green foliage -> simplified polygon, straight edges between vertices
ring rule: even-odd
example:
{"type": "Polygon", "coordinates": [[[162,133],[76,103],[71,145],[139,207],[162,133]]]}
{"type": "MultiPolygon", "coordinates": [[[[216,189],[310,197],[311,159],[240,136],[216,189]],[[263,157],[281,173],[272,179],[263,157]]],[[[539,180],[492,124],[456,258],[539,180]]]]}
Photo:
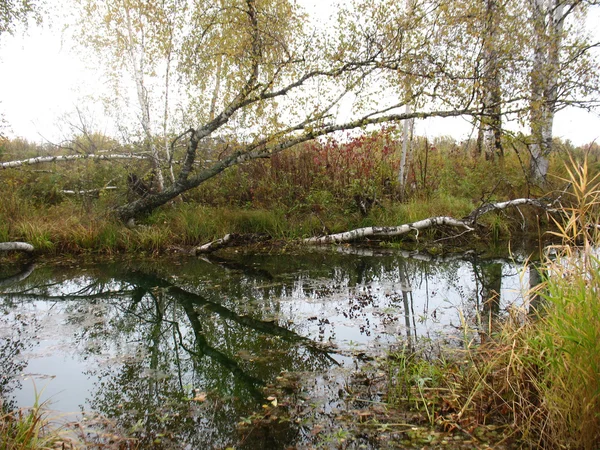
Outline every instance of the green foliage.
{"type": "Polygon", "coordinates": [[[406,348],[390,353],[388,358],[389,380],[387,399],[391,405],[398,408],[403,407],[413,408],[424,413],[430,426],[434,426],[436,422],[436,410],[441,402],[441,393],[439,389],[444,377],[444,361],[429,362],[425,357],[406,348]]]}
{"type": "Polygon", "coordinates": [[[52,224],[36,222],[23,222],[18,225],[16,233],[20,240],[30,243],[37,249],[41,251],[52,251],[56,245],[53,241],[52,224]]]}
{"type": "Polygon", "coordinates": [[[16,25],[23,22],[26,26],[28,17],[32,17],[39,22],[41,21],[41,16],[39,10],[39,2],[35,0],[4,0],[0,5],[0,38],[3,33],[14,33],[16,25]]]}

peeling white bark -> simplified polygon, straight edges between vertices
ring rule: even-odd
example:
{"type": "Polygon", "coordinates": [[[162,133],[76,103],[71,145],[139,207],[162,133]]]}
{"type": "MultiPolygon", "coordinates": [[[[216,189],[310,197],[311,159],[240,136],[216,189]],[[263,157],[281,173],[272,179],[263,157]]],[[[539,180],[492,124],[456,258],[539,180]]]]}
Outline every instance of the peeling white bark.
{"type": "Polygon", "coordinates": [[[227,234],[222,238],[208,243],[195,248],[194,253],[196,255],[206,253],[210,253],[218,249],[226,246],[234,240],[238,236],[234,234],[227,234]]]}
{"type": "Polygon", "coordinates": [[[393,227],[367,227],[330,235],[320,236],[304,239],[303,242],[307,244],[326,244],[348,242],[364,238],[385,237],[393,237],[402,235],[412,231],[417,231],[436,226],[444,225],[466,229],[468,231],[474,231],[474,227],[478,218],[482,215],[492,211],[505,209],[509,207],[516,207],[522,205],[528,205],[537,207],[546,210],[551,210],[551,205],[544,203],[537,199],[521,198],[508,201],[496,203],[487,203],[476,209],[463,219],[456,219],[446,216],[434,217],[411,223],[393,227]]]}
{"type": "Polygon", "coordinates": [[[521,198],[497,203],[485,203],[472,212],[463,220],[470,224],[474,224],[479,217],[491,211],[502,210],[511,207],[516,207],[524,205],[534,206],[547,211],[556,211],[552,208],[552,204],[548,204],[543,202],[538,199],[525,198],[521,198]]]}
{"type": "Polygon", "coordinates": [[[34,250],[34,246],[30,244],[23,242],[3,242],[5,243],[0,243],[0,251],[16,251],[33,252],[34,250]]]}
{"type": "Polygon", "coordinates": [[[403,235],[411,231],[417,231],[434,226],[446,225],[451,226],[464,228],[470,231],[474,231],[466,222],[449,217],[440,216],[442,217],[434,217],[415,222],[394,227],[369,227],[357,229],[346,232],[304,239],[303,243],[312,244],[324,244],[345,242],[352,241],[364,238],[377,237],[391,237],[403,235]]]}
{"type": "Polygon", "coordinates": [[[479,149],[485,155],[486,159],[494,159],[503,155],[501,140],[502,126],[501,103],[502,99],[500,81],[499,57],[497,48],[498,32],[498,10],[499,6],[497,0],[485,0],[485,7],[486,11],[482,60],[483,76],[481,81],[482,85],[482,110],[483,114],[481,118],[478,141],[479,149]]]}
{"type": "Polygon", "coordinates": [[[153,141],[153,132],[151,127],[150,112],[150,104],[144,83],[144,72],[143,68],[145,52],[143,45],[140,48],[139,60],[135,53],[136,43],[128,5],[124,3],[124,7],[126,15],[126,19],[128,34],[128,44],[127,48],[132,67],[139,105],[141,110],[141,115],[140,119],[141,123],[151,155],[151,161],[156,177],[156,187],[158,192],[164,191],[164,179],[161,168],[160,159],[157,148],[153,141]]]}
{"type": "Polygon", "coordinates": [[[49,162],[55,162],[68,161],[80,159],[110,160],[115,159],[147,159],[146,157],[138,154],[84,154],[86,155],[77,154],[75,155],[45,156],[36,157],[23,160],[12,161],[0,163],[0,169],[5,169],[18,167],[26,165],[31,165],[49,162]]]}
{"type": "Polygon", "coordinates": [[[222,238],[218,239],[195,248],[192,253],[197,256],[198,255],[213,252],[227,246],[235,246],[250,243],[256,243],[265,241],[271,239],[270,235],[262,234],[236,234],[232,233],[226,235],[222,238]]]}
{"type": "MultiPolygon", "coordinates": [[[[399,182],[402,195],[404,195],[405,190],[406,174],[405,176],[407,158],[410,148],[412,139],[412,135],[414,123],[414,119],[409,119],[404,121],[403,122],[403,135],[402,150],[399,174],[398,175],[398,182],[399,182]]],[[[411,112],[411,107],[407,104],[405,107],[405,112],[408,116],[411,112]]]]}
{"type": "Polygon", "coordinates": [[[97,194],[102,191],[109,190],[115,190],[119,188],[115,186],[106,186],[106,187],[98,189],[84,190],[74,191],[76,190],[61,190],[60,192],[67,195],[86,195],[97,194]]]}
{"type": "Polygon", "coordinates": [[[560,53],[563,37],[565,15],[565,2],[558,0],[533,0],[533,18],[535,34],[534,64],[531,76],[531,111],[530,125],[533,141],[529,148],[531,158],[530,163],[530,175],[533,181],[542,183],[546,181],[549,164],[549,156],[552,150],[553,123],[555,114],[555,109],[558,98],[558,81],[560,69],[560,53]]]}

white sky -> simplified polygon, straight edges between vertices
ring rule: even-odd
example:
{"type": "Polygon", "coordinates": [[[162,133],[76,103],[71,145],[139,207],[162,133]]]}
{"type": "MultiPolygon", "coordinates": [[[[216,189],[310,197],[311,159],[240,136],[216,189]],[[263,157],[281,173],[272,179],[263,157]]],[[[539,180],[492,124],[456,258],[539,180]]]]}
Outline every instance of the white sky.
{"type": "MultiPolygon", "coordinates": [[[[46,25],[39,27],[33,23],[25,33],[18,33],[14,36],[4,34],[0,39],[0,109],[10,126],[9,137],[21,136],[33,141],[58,141],[67,136],[63,119],[66,114],[72,114],[76,107],[90,106],[90,100],[82,100],[98,91],[100,71],[89,70],[71,49],[72,45],[61,31],[62,25],[53,18],[49,18],[46,25]]],[[[600,115],[569,108],[556,115],[554,135],[571,141],[578,146],[596,140],[600,142],[600,115]]],[[[460,139],[467,139],[472,133],[472,126],[465,119],[432,119],[425,121],[418,121],[415,125],[417,134],[432,137],[440,135],[448,135],[460,139]]],[[[326,18],[332,10],[335,0],[301,0],[316,18],[326,18]]],[[[99,131],[109,132],[109,126],[98,123],[99,131]]],[[[600,23],[599,15],[597,10],[591,22],[600,23]]],[[[98,110],[98,118],[102,115],[98,110]]]]}

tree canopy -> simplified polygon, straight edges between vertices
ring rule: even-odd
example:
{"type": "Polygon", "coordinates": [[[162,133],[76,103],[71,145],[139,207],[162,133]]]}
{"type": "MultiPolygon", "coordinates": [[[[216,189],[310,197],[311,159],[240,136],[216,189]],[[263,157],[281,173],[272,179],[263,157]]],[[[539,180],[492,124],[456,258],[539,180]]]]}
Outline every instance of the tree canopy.
{"type": "Polygon", "coordinates": [[[26,23],[29,16],[34,16],[39,20],[41,16],[37,15],[39,2],[36,0],[3,0],[0,3],[0,36],[5,33],[12,33],[15,31],[15,27],[20,23],[26,23]]]}
{"type": "Polygon", "coordinates": [[[159,3],[136,0],[75,0],[79,11],[78,35],[85,52],[93,55],[112,88],[104,103],[117,122],[121,136],[150,159],[156,181],[150,194],[118,208],[117,214],[125,220],[155,208],[232,166],[257,158],[267,158],[297,144],[329,134],[415,118],[467,116],[479,127],[481,147],[488,157],[502,156],[501,142],[504,119],[517,119],[530,127],[531,176],[539,181],[545,177],[543,160],[551,149],[553,113],[568,105],[593,107],[598,101],[598,62],[594,52],[596,45],[581,25],[588,8],[596,4],[594,0],[497,0],[448,2],[441,0],[356,0],[342,4],[324,28],[315,26],[297,1],[285,0],[167,0],[159,3]],[[217,156],[213,152],[216,143],[224,143],[217,156]]]}

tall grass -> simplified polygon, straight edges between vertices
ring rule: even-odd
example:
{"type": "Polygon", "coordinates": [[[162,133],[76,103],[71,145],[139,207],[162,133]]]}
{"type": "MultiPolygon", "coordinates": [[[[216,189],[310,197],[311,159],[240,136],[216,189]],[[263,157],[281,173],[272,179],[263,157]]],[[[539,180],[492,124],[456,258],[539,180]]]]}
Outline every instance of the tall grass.
{"type": "MultiPolygon", "coordinates": [[[[397,225],[439,215],[464,216],[485,200],[503,200],[527,195],[530,191],[523,169],[525,161],[514,153],[507,153],[502,163],[485,160],[473,153],[473,142],[459,144],[448,138],[440,138],[432,141],[416,137],[406,171],[406,187],[401,193],[397,177],[400,160],[400,135],[393,127],[358,136],[349,135],[339,140],[311,141],[267,160],[256,160],[230,169],[182,196],[182,201],[166,205],[139,221],[143,226],[136,230],[129,230],[109,216],[114,207],[134,198],[127,188],[127,171],[138,170],[141,177],[148,172],[146,167],[132,167],[109,161],[39,165],[35,171],[20,168],[1,171],[0,182],[4,187],[0,210],[0,240],[29,240],[41,253],[63,253],[141,251],[154,253],[170,246],[195,245],[233,232],[267,233],[277,238],[291,239],[373,225],[397,225]],[[119,189],[102,192],[96,197],[66,195],[63,190],[94,189],[109,184],[119,189]],[[373,206],[369,212],[361,211],[359,207],[367,199],[373,206]]],[[[481,222],[488,225],[490,238],[497,240],[507,239],[522,224],[537,225],[523,210],[526,220],[516,211],[483,217],[481,222]]],[[[37,150],[17,142],[9,153],[16,155],[37,150]]],[[[559,164],[563,155],[557,152],[551,162],[554,173],[564,172],[559,164]]]]}
{"type": "Polygon", "coordinates": [[[404,352],[391,355],[389,364],[391,376],[388,397],[393,405],[406,407],[406,401],[412,399],[413,408],[421,412],[424,421],[431,422],[432,411],[438,411],[434,423],[482,438],[488,432],[495,435],[496,446],[501,440],[522,448],[573,449],[599,449],[600,445],[600,261],[599,255],[600,185],[598,176],[590,177],[587,162],[577,163],[572,161],[566,171],[572,188],[556,221],[557,234],[564,243],[550,247],[542,263],[543,283],[531,291],[529,308],[512,308],[502,323],[482,339],[473,339],[473,333],[469,333],[467,324],[463,322],[465,350],[452,354],[452,358],[435,361],[404,352]],[[495,434],[499,428],[502,432],[501,438],[495,434]],[[428,388],[425,392],[423,382],[428,388]]]}
{"type": "Polygon", "coordinates": [[[564,208],[564,219],[555,221],[559,231],[554,232],[563,239],[563,245],[552,247],[555,256],[546,260],[547,279],[538,292],[543,301],[539,320],[525,333],[528,355],[534,355],[525,367],[532,373],[530,389],[523,393],[530,395],[529,390],[536,392],[534,414],[517,415],[518,423],[522,424],[524,435],[533,437],[532,444],[536,441],[548,447],[563,447],[591,449],[600,447],[600,264],[598,257],[600,206],[600,185],[598,175],[590,178],[587,158],[581,165],[572,160],[567,170],[573,193],[570,199],[570,206],[564,208]]]}
{"type": "Polygon", "coordinates": [[[587,161],[579,164],[572,161],[567,171],[572,188],[568,206],[563,207],[562,217],[556,219],[557,235],[562,238],[564,244],[551,247],[544,261],[545,281],[531,293],[542,299],[533,317],[513,315],[499,334],[486,345],[472,353],[470,377],[473,384],[461,407],[460,415],[467,416],[475,410],[489,410],[489,418],[502,414],[511,418],[514,432],[524,446],[532,448],[600,449],[600,261],[598,257],[599,234],[597,226],[600,218],[600,188],[598,176],[589,177],[587,161]]]}
{"type": "Polygon", "coordinates": [[[44,404],[40,404],[37,398],[34,404],[31,408],[23,409],[0,415],[0,448],[4,450],[43,450],[56,448],[55,444],[61,441],[58,431],[52,428],[52,425],[44,404]]]}

